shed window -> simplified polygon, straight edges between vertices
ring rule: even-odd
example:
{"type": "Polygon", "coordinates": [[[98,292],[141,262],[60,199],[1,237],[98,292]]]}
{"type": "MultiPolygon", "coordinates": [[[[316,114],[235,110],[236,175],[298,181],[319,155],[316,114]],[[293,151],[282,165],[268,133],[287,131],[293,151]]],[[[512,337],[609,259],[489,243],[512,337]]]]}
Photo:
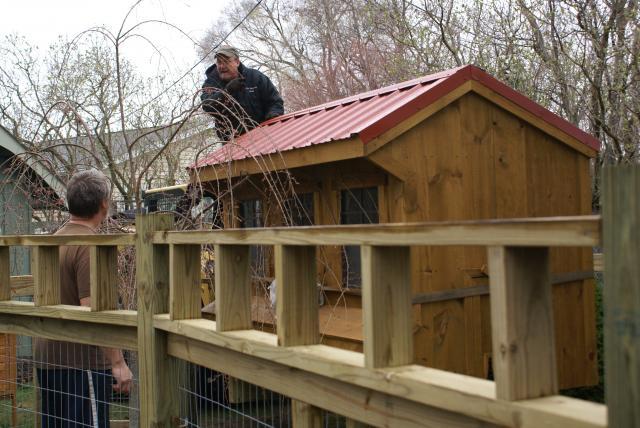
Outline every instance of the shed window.
{"type": "MultiPolygon", "coordinates": [[[[240,222],[240,228],[250,228],[263,227],[263,209],[262,200],[257,199],[251,200],[241,201],[239,206],[240,222]]],[[[267,272],[266,247],[253,245],[250,248],[250,259],[253,275],[260,277],[265,277],[267,272]]]]}
{"type": "Polygon", "coordinates": [[[304,193],[288,199],[284,200],[285,220],[285,224],[293,226],[308,226],[314,224],[314,214],[313,193],[304,193]]]}
{"type": "MultiPolygon", "coordinates": [[[[378,207],[378,194],[377,187],[353,189],[342,190],[341,194],[341,224],[371,224],[379,222],[378,207]]],[[[342,275],[343,283],[349,288],[360,288],[362,284],[361,269],[360,246],[345,246],[342,257],[342,275]]]]}
{"type": "Polygon", "coordinates": [[[241,226],[239,227],[246,228],[263,227],[262,210],[262,201],[258,199],[253,200],[248,200],[240,202],[240,208],[241,226]]]}

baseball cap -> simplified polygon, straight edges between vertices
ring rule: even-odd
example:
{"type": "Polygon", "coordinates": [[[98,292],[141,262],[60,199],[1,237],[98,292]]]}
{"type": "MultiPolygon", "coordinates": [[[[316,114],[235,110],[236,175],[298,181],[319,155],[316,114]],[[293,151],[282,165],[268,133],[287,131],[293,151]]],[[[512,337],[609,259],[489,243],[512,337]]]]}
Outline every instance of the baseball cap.
{"type": "Polygon", "coordinates": [[[234,58],[239,58],[239,53],[237,49],[229,45],[221,45],[215,52],[215,57],[219,56],[219,55],[223,56],[227,58],[236,57],[234,58]]]}

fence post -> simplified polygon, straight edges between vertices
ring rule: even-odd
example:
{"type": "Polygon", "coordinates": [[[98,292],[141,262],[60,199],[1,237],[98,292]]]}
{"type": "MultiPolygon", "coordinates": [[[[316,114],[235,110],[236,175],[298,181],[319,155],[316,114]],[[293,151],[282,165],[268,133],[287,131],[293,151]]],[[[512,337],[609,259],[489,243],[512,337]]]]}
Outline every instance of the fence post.
{"type": "Polygon", "coordinates": [[[496,384],[496,398],[503,400],[520,400],[558,394],[558,387],[552,297],[552,289],[550,277],[548,248],[498,247],[488,247],[488,257],[490,276],[490,297],[493,350],[493,366],[496,384]]]}
{"type": "Polygon", "coordinates": [[[195,319],[201,318],[201,245],[178,245],[170,244],[170,320],[195,319]]]}
{"type": "Polygon", "coordinates": [[[117,309],[118,265],[118,253],[117,246],[92,246],[90,249],[90,284],[91,306],[91,311],[101,311],[117,309]]]}
{"type": "MultiPolygon", "coordinates": [[[[220,332],[238,330],[247,330],[253,328],[251,313],[250,257],[250,247],[243,245],[215,245],[215,283],[216,331],[220,332]]],[[[227,390],[230,402],[242,402],[247,400],[253,387],[235,378],[227,377],[227,390]]]]}
{"type": "Polygon", "coordinates": [[[608,426],[613,427],[640,427],[640,166],[620,166],[605,168],[603,172],[603,232],[605,266],[604,273],[604,346],[605,368],[605,391],[608,410],[608,426]]]}
{"type": "Polygon", "coordinates": [[[413,362],[413,344],[410,267],[410,247],[401,247],[361,246],[362,272],[362,291],[364,347],[365,366],[371,369],[407,365],[413,362]]]}
{"type": "Polygon", "coordinates": [[[0,301],[9,300],[11,299],[10,258],[10,246],[0,246],[0,301]]]}
{"type": "Polygon", "coordinates": [[[215,245],[215,257],[216,261],[215,270],[216,327],[217,332],[252,329],[251,313],[251,291],[249,279],[249,270],[250,250],[249,246],[215,245]]]}
{"type": "Polygon", "coordinates": [[[37,246],[33,248],[33,260],[32,271],[34,282],[34,298],[35,306],[57,305],[61,303],[59,268],[59,247],[55,246],[37,246]]]}
{"type": "Polygon", "coordinates": [[[169,214],[140,215],[136,215],[136,279],[138,310],[138,352],[140,399],[140,427],[168,427],[178,425],[179,410],[178,385],[173,385],[178,376],[174,376],[175,367],[167,353],[167,334],[154,329],[154,315],[169,312],[169,253],[167,245],[153,245],[152,240],[153,232],[161,230],[170,230],[173,222],[173,216],[169,214]]]}
{"type": "MultiPolygon", "coordinates": [[[[316,283],[316,248],[312,246],[299,246],[277,245],[275,248],[276,304],[278,345],[283,346],[292,346],[311,345],[319,343],[319,327],[318,294],[316,283]]],[[[320,428],[322,424],[322,414],[319,408],[297,400],[291,400],[292,427],[296,428],[320,428]]]]}

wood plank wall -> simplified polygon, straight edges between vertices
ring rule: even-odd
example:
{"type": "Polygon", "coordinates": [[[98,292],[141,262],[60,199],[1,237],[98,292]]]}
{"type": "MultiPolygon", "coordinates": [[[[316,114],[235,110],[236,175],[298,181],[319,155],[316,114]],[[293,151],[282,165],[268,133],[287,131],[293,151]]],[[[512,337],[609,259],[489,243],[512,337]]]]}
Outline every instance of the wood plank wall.
{"type": "MultiPolygon", "coordinates": [[[[588,158],[559,141],[474,93],[469,93],[375,152],[377,160],[405,166],[403,181],[389,174],[384,181],[361,164],[363,160],[354,160],[293,170],[293,176],[300,177],[306,191],[314,187],[315,223],[319,225],[340,224],[340,187],[349,184],[358,187],[377,185],[381,222],[441,221],[539,216],[591,214],[591,184],[588,158]]],[[[413,306],[415,361],[424,365],[487,378],[492,347],[488,295],[477,295],[460,299],[425,303],[413,306]]],[[[561,388],[597,384],[597,361],[595,331],[595,282],[588,279],[555,284],[553,292],[558,368],[561,388]]],[[[486,250],[480,247],[416,247],[411,250],[412,294],[418,294],[488,285],[486,250]]],[[[590,248],[570,249],[550,249],[551,274],[591,271],[593,262],[590,248]]],[[[323,246],[318,251],[318,278],[326,287],[338,288],[342,278],[341,246],[323,246]]],[[[359,306],[359,296],[347,296],[348,306],[359,306]]],[[[266,226],[278,225],[272,217],[266,226]]],[[[224,227],[237,225],[228,221],[224,227]]]]}
{"type": "MultiPolygon", "coordinates": [[[[381,193],[381,218],[392,222],[433,221],[591,214],[591,194],[588,158],[475,94],[468,94],[382,148],[380,156],[386,156],[407,166],[408,179],[403,182],[392,177],[381,193]]],[[[488,296],[475,296],[462,299],[424,304],[418,309],[414,308],[415,358],[421,364],[482,377],[487,375],[491,343],[488,296]]],[[[561,388],[597,383],[597,364],[595,334],[595,292],[593,279],[556,285],[553,293],[556,324],[557,354],[561,388]]],[[[486,272],[486,255],[483,248],[425,248],[413,248],[412,257],[413,294],[485,285],[486,281],[479,272],[486,272]]],[[[586,271],[592,270],[591,251],[585,249],[551,249],[551,273],[586,271]]]]}

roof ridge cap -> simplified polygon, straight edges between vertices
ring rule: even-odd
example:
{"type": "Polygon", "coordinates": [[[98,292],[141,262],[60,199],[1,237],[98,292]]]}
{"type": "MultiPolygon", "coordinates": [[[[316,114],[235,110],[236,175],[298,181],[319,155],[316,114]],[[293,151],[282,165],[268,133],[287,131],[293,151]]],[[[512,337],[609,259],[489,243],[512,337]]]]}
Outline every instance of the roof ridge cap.
{"type": "Polygon", "coordinates": [[[353,95],[293,112],[281,116],[269,124],[285,121],[292,118],[334,108],[343,105],[349,104],[382,95],[405,89],[420,84],[424,84],[449,77],[463,70],[474,66],[470,65],[462,66],[430,74],[409,80],[353,95]]]}

